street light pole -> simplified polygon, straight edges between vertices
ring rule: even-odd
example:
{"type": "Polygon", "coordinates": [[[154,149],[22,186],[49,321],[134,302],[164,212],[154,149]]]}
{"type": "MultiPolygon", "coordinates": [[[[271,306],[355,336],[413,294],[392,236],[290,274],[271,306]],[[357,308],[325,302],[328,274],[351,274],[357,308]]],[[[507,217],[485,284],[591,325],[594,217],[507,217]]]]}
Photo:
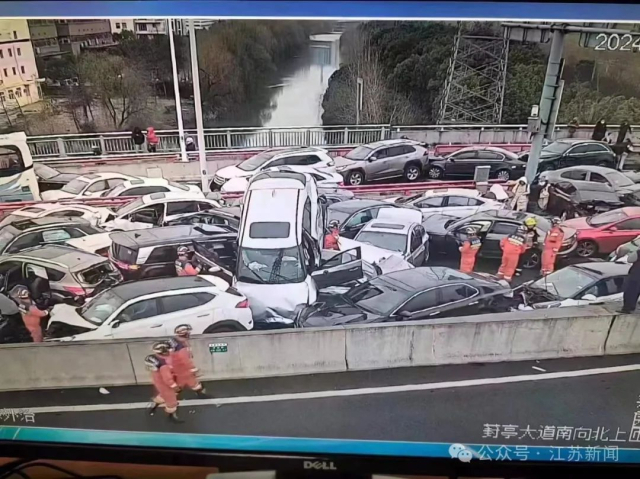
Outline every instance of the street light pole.
{"type": "Polygon", "coordinates": [[[174,90],[179,136],[179,143],[182,162],[188,162],[186,150],[184,130],[182,114],[181,103],[179,88],[179,82],[177,70],[177,63],[176,58],[172,23],[171,19],[167,19],[170,44],[170,49],[172,65],[172,70],[174,90]]]}
{"type": "Polygon", "coordinates": [[[207,162],[205,148],[205,141],[201,99],[196,37],[195,30],[194,19],[189,19],[189,31],[190,49],[192,73],[192,81],[194,93],[194,106],[195,112],[198,143],[198,149],[200,168],[202,187],[203,192],[210,192],[207,162]]]}

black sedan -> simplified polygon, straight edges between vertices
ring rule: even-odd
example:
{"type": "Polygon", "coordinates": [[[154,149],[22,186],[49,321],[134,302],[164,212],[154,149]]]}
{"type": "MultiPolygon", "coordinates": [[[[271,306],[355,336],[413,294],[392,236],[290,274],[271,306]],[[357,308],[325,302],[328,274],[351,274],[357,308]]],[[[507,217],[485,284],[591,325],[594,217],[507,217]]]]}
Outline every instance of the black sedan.
{"type": "Polygon", "coordinates": [[[454,269],[443,267],[421,267],[393,272],[382,275],[354,287],[343,295],[328,295],[320,301],[306,307],[299,312],[294,323],[296,327],[319,327],[395,321],[420,320],[442,317],[472,315],[487,312],[505,311],[510,300],[506,297],[511,291],[509,285],[488,275],[478,273],[466,274],[454,269]]]}
{"type": "Polygon", "coordinates": [[[615,168],[617,163],[615,154],[611,148],[605,143],[592,140],[562,139],[554,142],[543,148],[540,155],[538,171],[543,171],[554,170],[574,166],[592,165],[615,168]]]}
{"type": "Polygon", "coordinates": [[[71,173],[63,173],[49,166],[42,163],[34,163],[34,171],[36,175],[40,192],[52,190],[57,190],[63,188],[68,183],[77,178],[79,175],[71,173]]]}
{"type": "Polygon", "coordinates": [[[526,169],[526,162],[522,161],[517,154],[501,148],[491,147],[467,147],[459,150],[443,158],[430,159],[427,169],[427,176],[431,179],[458,178],[474,179],[476,166],[490,166],[490,177],[505,181],[522,177],[526,169]]]}
{"type": "Polygon", "coordinates": [[[327,221],[337,220],[340,225],[340,236],[353,239],[363,226],[370,221],[376,218],[381,208],[398,208],[403,206],[377,200],[361,199],[355,199],[353,200],[341,201],[328,206],[327,211],[327,221]]]}
{"type": "MultiPolygon", "coordinates": [[[[502,252],[500,245],[500,241],[516,231],[529,216],[537,219],[537,231],[539,246],[527,251],[523,267],[530,269],[539,267],[541,259],[541,247],[547,232],[551,229],[550,221],[538,215],[507,210],[491,210],[461,219],[452,216],[436,214],[425,217],[423,224],[429,236],[431,254],[442,254],[452,257],[459,257],[459,247],[467,238],[466,230],[470,227],[475,229],[482,241],[482,247],[478,253],[478,257],[491,258],[502,258],[502,252]]],[[[560,256],[567,256],[576,249],[577,230],[563,227],[564,231],[564,239],[563,246],[559,253],[560,256]]]]}

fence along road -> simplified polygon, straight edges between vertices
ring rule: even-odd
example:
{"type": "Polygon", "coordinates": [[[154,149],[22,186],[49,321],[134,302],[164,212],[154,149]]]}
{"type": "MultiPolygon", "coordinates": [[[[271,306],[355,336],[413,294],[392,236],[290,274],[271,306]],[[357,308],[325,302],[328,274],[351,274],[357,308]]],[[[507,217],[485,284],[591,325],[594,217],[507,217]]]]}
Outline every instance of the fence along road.
{"type": "MultiPolygon", "coordinates": [[[[205,129],[205,147],[207,151],[226,150],[264,149],[274,147],[307,146],[330,147],[349,146],[405,136],[411,139],[431,144],[494,144],[529,143],[529,135],[526,125],[425,125],[403,126],[379,125],[341,125],[339,126],[261,128],[263,127],[205,129]]],[[[122,155],[136,152],[130,132],[110,132],[112,133],[39,136],[29,137],[28,142],[33,158],[38,160],[96,155],[122,155]]],[[[174,130],[162,130],[157,132],[159,139],[158,152],[172,153],[179,152],[178,132],[174,130]]],[[[589,124],[579,128],[573,136],[577,138],[590,138],[593,127],[589,124]]],[[[556,127],[556,138],[567,138],[569,134],[566,124],[556,127]]],[[[186,135],[196,137],[196,130],[187,130],[186,135]]],[[[616,130],[617,126],[611,126],[611,130],[616,130]]]]}

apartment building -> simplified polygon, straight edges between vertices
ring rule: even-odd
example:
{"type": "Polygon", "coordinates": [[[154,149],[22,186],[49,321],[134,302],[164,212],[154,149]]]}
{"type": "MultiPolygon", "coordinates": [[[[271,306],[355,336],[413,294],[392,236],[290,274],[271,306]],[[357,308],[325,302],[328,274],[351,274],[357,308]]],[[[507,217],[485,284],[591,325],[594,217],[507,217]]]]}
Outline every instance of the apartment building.
{"type": "Polygon", "coordinates": [[[167,23],[165,19],[149,19],[139,18],[134,20],[134,32],[138,38],[146,37],[151,38],[155,36],[162,35],[166,35],[168,32],[167,23]]]}
{"type": "Polygon", "coordinates": [[[135,27],[133,18],[113,18],[109,19],[111,27],[111,34],[122,34],[123,31],[129,31],[134,32],[135,27]]]}
{"type": "Polygon", "coordinates": [[[61,54],[60,46],[58,42],[58,38],[56,24],[55,20],[51,19],[46,19],[44,20],[28,20],[29,32],[35,55],[43,58],[60,56],[61,54]]]}
{"type": "Polygon", "coordinates": [[[42,96],[39,85],[44,80],[39,78],[34,51],[31,41],[29,27],[25,19],[0,19],[0,107],[12,107],[26,105],[40,100],[42,96]]]}
{"type": "Polygon", "coordinates": [[[113,39],[110,20],[106,19],[90,19],[68,20],[56,20],[56,26],[59,46],[62,52],[69,52],[77,56],[84,49],[102,49],[117,45],[113,39]]]}

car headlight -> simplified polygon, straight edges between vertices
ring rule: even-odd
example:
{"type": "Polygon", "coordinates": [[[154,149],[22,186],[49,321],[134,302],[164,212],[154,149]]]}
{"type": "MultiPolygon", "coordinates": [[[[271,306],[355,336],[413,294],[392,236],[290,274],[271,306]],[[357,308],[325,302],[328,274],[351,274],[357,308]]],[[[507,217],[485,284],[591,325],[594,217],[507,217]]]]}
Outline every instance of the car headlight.
{"type": "Polygon", "coordinates": [[[347,169],[347,165],[342,165],[344,166],[340,166],[336,167],[336,171],[341,172],[339,171],[343,171],[347,169]]]}

